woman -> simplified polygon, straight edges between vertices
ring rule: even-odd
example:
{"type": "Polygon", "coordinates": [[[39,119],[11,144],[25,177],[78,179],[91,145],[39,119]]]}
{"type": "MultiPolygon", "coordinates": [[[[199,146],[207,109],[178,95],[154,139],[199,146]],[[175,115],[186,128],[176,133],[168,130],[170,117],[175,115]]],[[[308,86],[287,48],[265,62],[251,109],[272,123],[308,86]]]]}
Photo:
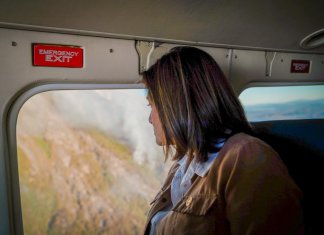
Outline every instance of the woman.
{"type": "Polygon", "coordinates": [[[221,70],[212,57],[200,49],[189,47],[177,47],[157,61],[150,69],[143,74],[143,82],[146,86],[148,91],[147,98],[152,109],[149,120],[153,126],[157,144],[163,146],[167,157],[172,154],[171,147],[175,149],[172,159],[174,163],[160,191],[153,201],[148,217],[145,234],[167,235],[176,234],[215,234],[226,235],[253,234],[272,235],[303,234],[302,211],[300,203],[301,193],[289,175],[286,168],[275,151],[265,143],[258,139],[251,136],[251,128],[248,123],[241,105],[221,70]]]}

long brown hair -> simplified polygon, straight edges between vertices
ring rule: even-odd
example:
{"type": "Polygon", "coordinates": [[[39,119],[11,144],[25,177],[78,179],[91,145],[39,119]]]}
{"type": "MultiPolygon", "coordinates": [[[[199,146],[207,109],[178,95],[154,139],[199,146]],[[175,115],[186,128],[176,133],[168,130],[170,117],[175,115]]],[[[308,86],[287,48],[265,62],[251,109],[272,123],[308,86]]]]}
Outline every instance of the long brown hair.
{"type": "Polygon", "coordinates": [[[190,160],[194,157],[200,162],[207,160],[208,152],[215,152],[215,142],[220,138],[226,138],[230,135],[240,132],[250,133],[250,126],[247,121],[242,107],[232,88],[215,60],[207,53],[197,48],[191,47],[175,47],[167,54],[163,56],[143,74],[143,82],[148,90],[148,98],[156,105],[165,136],[166,143],[165,147],[166,157],[170,154],[170,145],[175,145],[176,152],[173,159],[177,160],[188,153],[190,160]]]}

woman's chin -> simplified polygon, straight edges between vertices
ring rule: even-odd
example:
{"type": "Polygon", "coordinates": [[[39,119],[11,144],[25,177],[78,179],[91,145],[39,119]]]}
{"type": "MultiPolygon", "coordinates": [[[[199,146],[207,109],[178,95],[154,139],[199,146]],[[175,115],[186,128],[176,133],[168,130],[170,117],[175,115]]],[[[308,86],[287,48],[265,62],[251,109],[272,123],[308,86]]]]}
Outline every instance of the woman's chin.
{"type": "Polygon", "coordinates": [[[165,142],[162,141],[158,139],[156,139],[156,144],[160,146],[165,146],[165,142]]]}

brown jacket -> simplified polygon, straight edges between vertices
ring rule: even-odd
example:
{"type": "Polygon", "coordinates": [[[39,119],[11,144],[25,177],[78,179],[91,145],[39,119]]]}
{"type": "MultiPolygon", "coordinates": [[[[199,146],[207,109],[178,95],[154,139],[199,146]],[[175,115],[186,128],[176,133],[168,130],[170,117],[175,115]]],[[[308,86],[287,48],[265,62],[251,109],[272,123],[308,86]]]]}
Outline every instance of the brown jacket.
{"type": "MultiPolygon", "coordinates": [[[[303,234],[302,211],[300,203],[301,197],[301,192],[289,175],[286,168],[275,151],[259,139],[240,133],[228,139],[205,177],[195,177],[193,184],[182,200],[175,206],[170,213],[159,222],[156,229],[156,235],[183,235],[198,234],[207,235],[211,234],[216,235],[298,235],[303,234]]],[[[171,168],[162,188],[153,201],[149,214],[144,235],[149,234],[149,222],[154,215],[171,203],[170,192],[170,185],[174,174],[179,166],[176,162],[171,168]]]]}

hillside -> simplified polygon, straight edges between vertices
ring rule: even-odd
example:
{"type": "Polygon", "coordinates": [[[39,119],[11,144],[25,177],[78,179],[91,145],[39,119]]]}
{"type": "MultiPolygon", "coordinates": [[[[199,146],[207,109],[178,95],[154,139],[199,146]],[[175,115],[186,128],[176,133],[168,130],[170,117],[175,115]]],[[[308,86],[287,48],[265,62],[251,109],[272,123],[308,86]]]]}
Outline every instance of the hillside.
{"type": "Polygon", "coordinates": [[[94,127],[87,127],[83,128],[72,126],[57,110],[51,94],[41,94],[29,101],[24,106],[19,115],[17,131],[18,154],[20,185],[24,228],[25,234],[52,234],[140,234],[145,223],[146,215],[150,201],[159,188],[163,175],[157,172],[148,164],[139,164],[132,158],[132,149],[121,141],[94,127]]]}

